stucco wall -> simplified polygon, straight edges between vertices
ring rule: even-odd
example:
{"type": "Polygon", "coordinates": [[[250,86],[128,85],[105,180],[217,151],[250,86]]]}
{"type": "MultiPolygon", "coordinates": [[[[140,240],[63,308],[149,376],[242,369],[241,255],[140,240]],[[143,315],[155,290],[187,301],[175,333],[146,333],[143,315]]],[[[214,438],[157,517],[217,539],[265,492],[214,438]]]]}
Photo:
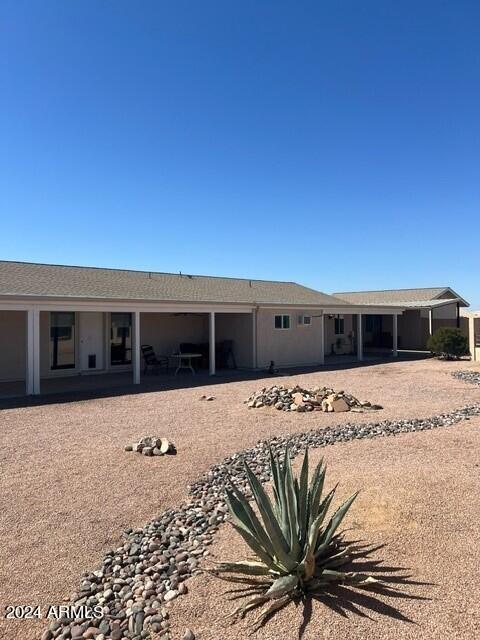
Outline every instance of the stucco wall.
{"type": "Polygon", "coordinates": [[[318,363],[320,358],[321,342],[321,318],[312,316],[312,324],[308,326],[302,326],[298,324],[298,315],[318,315],[318,311],[305,309],[292,312],[287,310],[273,310],[259,309],[257,316],[257,364],[259,368],[267,367],[272,359],[278,366],[312,365],[318,363]],[[274,329],[274,315],[291,315],[291,329],[274,329]]]}
{"type": "Polygon", "coordinates": [[[181,315],[158,313],[141,313],[140,334],[141,344],[148,344],[153,347],[157,355],[171,355],[179,350],[180,343],[188,342],[193,343],[203,343],[208,342],[208,316],[204,314],[193,315],[195,314],[181,315]]]}
{"type": "Polygon", "coordinates": [[[339,354],[352,353],[355,347],[355,341],[352,336],[353,344],[348,336],[353,332],[353,316],[351,315],[344,315],[344,335],[335,335],[335,316],[331,317],[328,315],[325,316],[325,355],[327,356],[333,353],[339,354]],[[342,344],[337,346],[337,341],[340,337],[342,344]]]}
{"type": "Polygon", "coordinates": [[[399,348],[404,349],[425,349],[426,342],[428,334],[428,318],[422,317],[419,310],[406,310],[403,314],[398,316],[398,340],[399,348]]]}
{"type": "Polygon", "coordinates": [[[227,314],[217,313],[215,325],[216,329],[216,342],[220,342],[224,340],[233,340],[233,349],[237,367],[242,368],[249,368],[253,367],[253,347],[252,343],[253,335],[253,323],[251,314],[227,314]]]}
{"type": "Polygon", "coordinates": [[[26,368],[26,312],[20,311],[0,311],[0,380],[4,381],[11,380],[25,380],[26,368]]]}
{"type": "Polygon", "coordinates": [[[443,306],[439,307],[433,309],[433,319],[451,319],[456,320],[457,314],[457,307],[455,302],[451,304],[447,304],[443,306]]]}
{"type": "Polygon", "coordinates": [[[472,358],[476,361],[480,361],[480,318],[473,318],[473,325],[472,358]]]}

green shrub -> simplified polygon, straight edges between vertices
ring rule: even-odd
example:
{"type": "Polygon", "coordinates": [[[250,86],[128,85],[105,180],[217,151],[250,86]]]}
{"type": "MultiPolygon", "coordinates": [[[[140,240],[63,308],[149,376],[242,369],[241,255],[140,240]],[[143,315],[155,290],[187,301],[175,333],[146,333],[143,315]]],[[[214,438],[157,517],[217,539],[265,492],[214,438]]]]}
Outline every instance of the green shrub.
{"type": "Polygon", "coordinates": [[[374,578],[353,572],[342,572],[338,568],[350,561],[349,549],[341,534],[337,530],[357,495],[353,495],[344,502],[327,521],[327,513],[335,494],[335,488],[322,498],[326,468],[321,460],[308,487],[309,464],[306,450],[299,479],[293,476],[288,447],[282,463],[270,452],[271,467],[273,482],[273,503],[255,474],[245,465],[248,480],[261,520],[250,505],[246,497],[232,484],[232,490],[227,492],[227,501],[234,529],[239,533],[257,558],[240,562],[223,562],[210,572],[228,581],[245,584],[236,597],[253,596],[229,615],[242,617],[250,610],[265,604],[256,621],[260,625],[270,615],[284,606],[291,599],[304,593],[318,594],[335,583],[365,586],[377,582],[374,578]]]}
{"type": "Polygon", "coordinates": [[[467,339],[459,328],[441,327],[434,332],[432,336],[428,339],[427,347],[433,354],[446,359],[455,359],[469,354],[467,339]]]}

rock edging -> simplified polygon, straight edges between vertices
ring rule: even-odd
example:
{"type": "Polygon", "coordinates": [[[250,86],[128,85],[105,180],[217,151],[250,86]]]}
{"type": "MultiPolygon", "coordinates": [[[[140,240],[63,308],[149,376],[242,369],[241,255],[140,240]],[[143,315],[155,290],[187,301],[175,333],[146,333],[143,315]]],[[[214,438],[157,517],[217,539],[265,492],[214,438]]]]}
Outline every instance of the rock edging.
{"type": "Polygon", "coordinates": [[[462,370],[458,371],[452,372],[452,376],[463,381],[480,386],[480,372],[471,370],[462,370]]]}
{"type": "Polygon", "coordinates": [[[335,426],[260,441],[253,447],[232,455],[213,467],[188,488],[192,500],[177,509],[169,509],[142,528],[124,531],[125,543],[105,555],[101,569],[84,574],[79,590],[72,597],[73,605],[102,606],[104,616],[101,620],[74,619],[64,618],[51,624],[42,636],[42,640],[77,640],[91,638],[98,640],[148,640],[151,630],[160,633],[163,640],[169,640],[168,606],[175,598],[187,592],[185,580],[199,571],[199,561],[209,553],[207,549],[218,527],[227,517],[228,510],[224,500],[224,492],[231,478],[245,491],[247,482],[244,467],[246,461],[264,483],[270,479],[269,448],[281,452],[288,443],[291,457],[295,457],[305,447],[318,448],[359,439],[394,436],[398,434],[451,426],[480,414],[480,402],[451,412],[431,417],[335,426]]]}

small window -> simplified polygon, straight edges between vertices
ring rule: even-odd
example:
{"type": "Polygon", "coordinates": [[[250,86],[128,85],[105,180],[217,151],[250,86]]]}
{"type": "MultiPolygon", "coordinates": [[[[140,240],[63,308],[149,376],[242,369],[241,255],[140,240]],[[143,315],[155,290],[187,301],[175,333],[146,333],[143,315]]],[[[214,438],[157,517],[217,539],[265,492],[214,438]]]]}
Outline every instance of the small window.
{"type": "Polygon", "coordinates": [[[276,329],[289,329],[290,327],[290,316],[288,315],[275,315],[275,320],[274,325],[276,329]]]}
{"type": "Polygon", "coordinates": [[[344,317],[340,315],[337,315],[334,320],[335,324],[335,335],[344,335],[345,332],[344,317]]]}
{"type": "Polygon", "coordinates": [[[299,325],[304,326],[310,326],[311,324],[311,316],[309,315],[300,315],[299,318],[299,325]]]}

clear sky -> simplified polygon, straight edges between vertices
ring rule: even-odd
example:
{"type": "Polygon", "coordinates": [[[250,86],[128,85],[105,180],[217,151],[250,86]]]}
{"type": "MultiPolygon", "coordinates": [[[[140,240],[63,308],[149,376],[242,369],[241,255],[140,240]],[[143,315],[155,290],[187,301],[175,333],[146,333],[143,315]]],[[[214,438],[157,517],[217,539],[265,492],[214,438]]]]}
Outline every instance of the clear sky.
{"type": "Polygon", "coordinates": [[[324,291],[450,285],[480,309],[480,2],[476,0],[271,0],[141,0],[2,0],[0,7],[0,258],[6,259],[260,278],[294,280],[324,291]]]}

